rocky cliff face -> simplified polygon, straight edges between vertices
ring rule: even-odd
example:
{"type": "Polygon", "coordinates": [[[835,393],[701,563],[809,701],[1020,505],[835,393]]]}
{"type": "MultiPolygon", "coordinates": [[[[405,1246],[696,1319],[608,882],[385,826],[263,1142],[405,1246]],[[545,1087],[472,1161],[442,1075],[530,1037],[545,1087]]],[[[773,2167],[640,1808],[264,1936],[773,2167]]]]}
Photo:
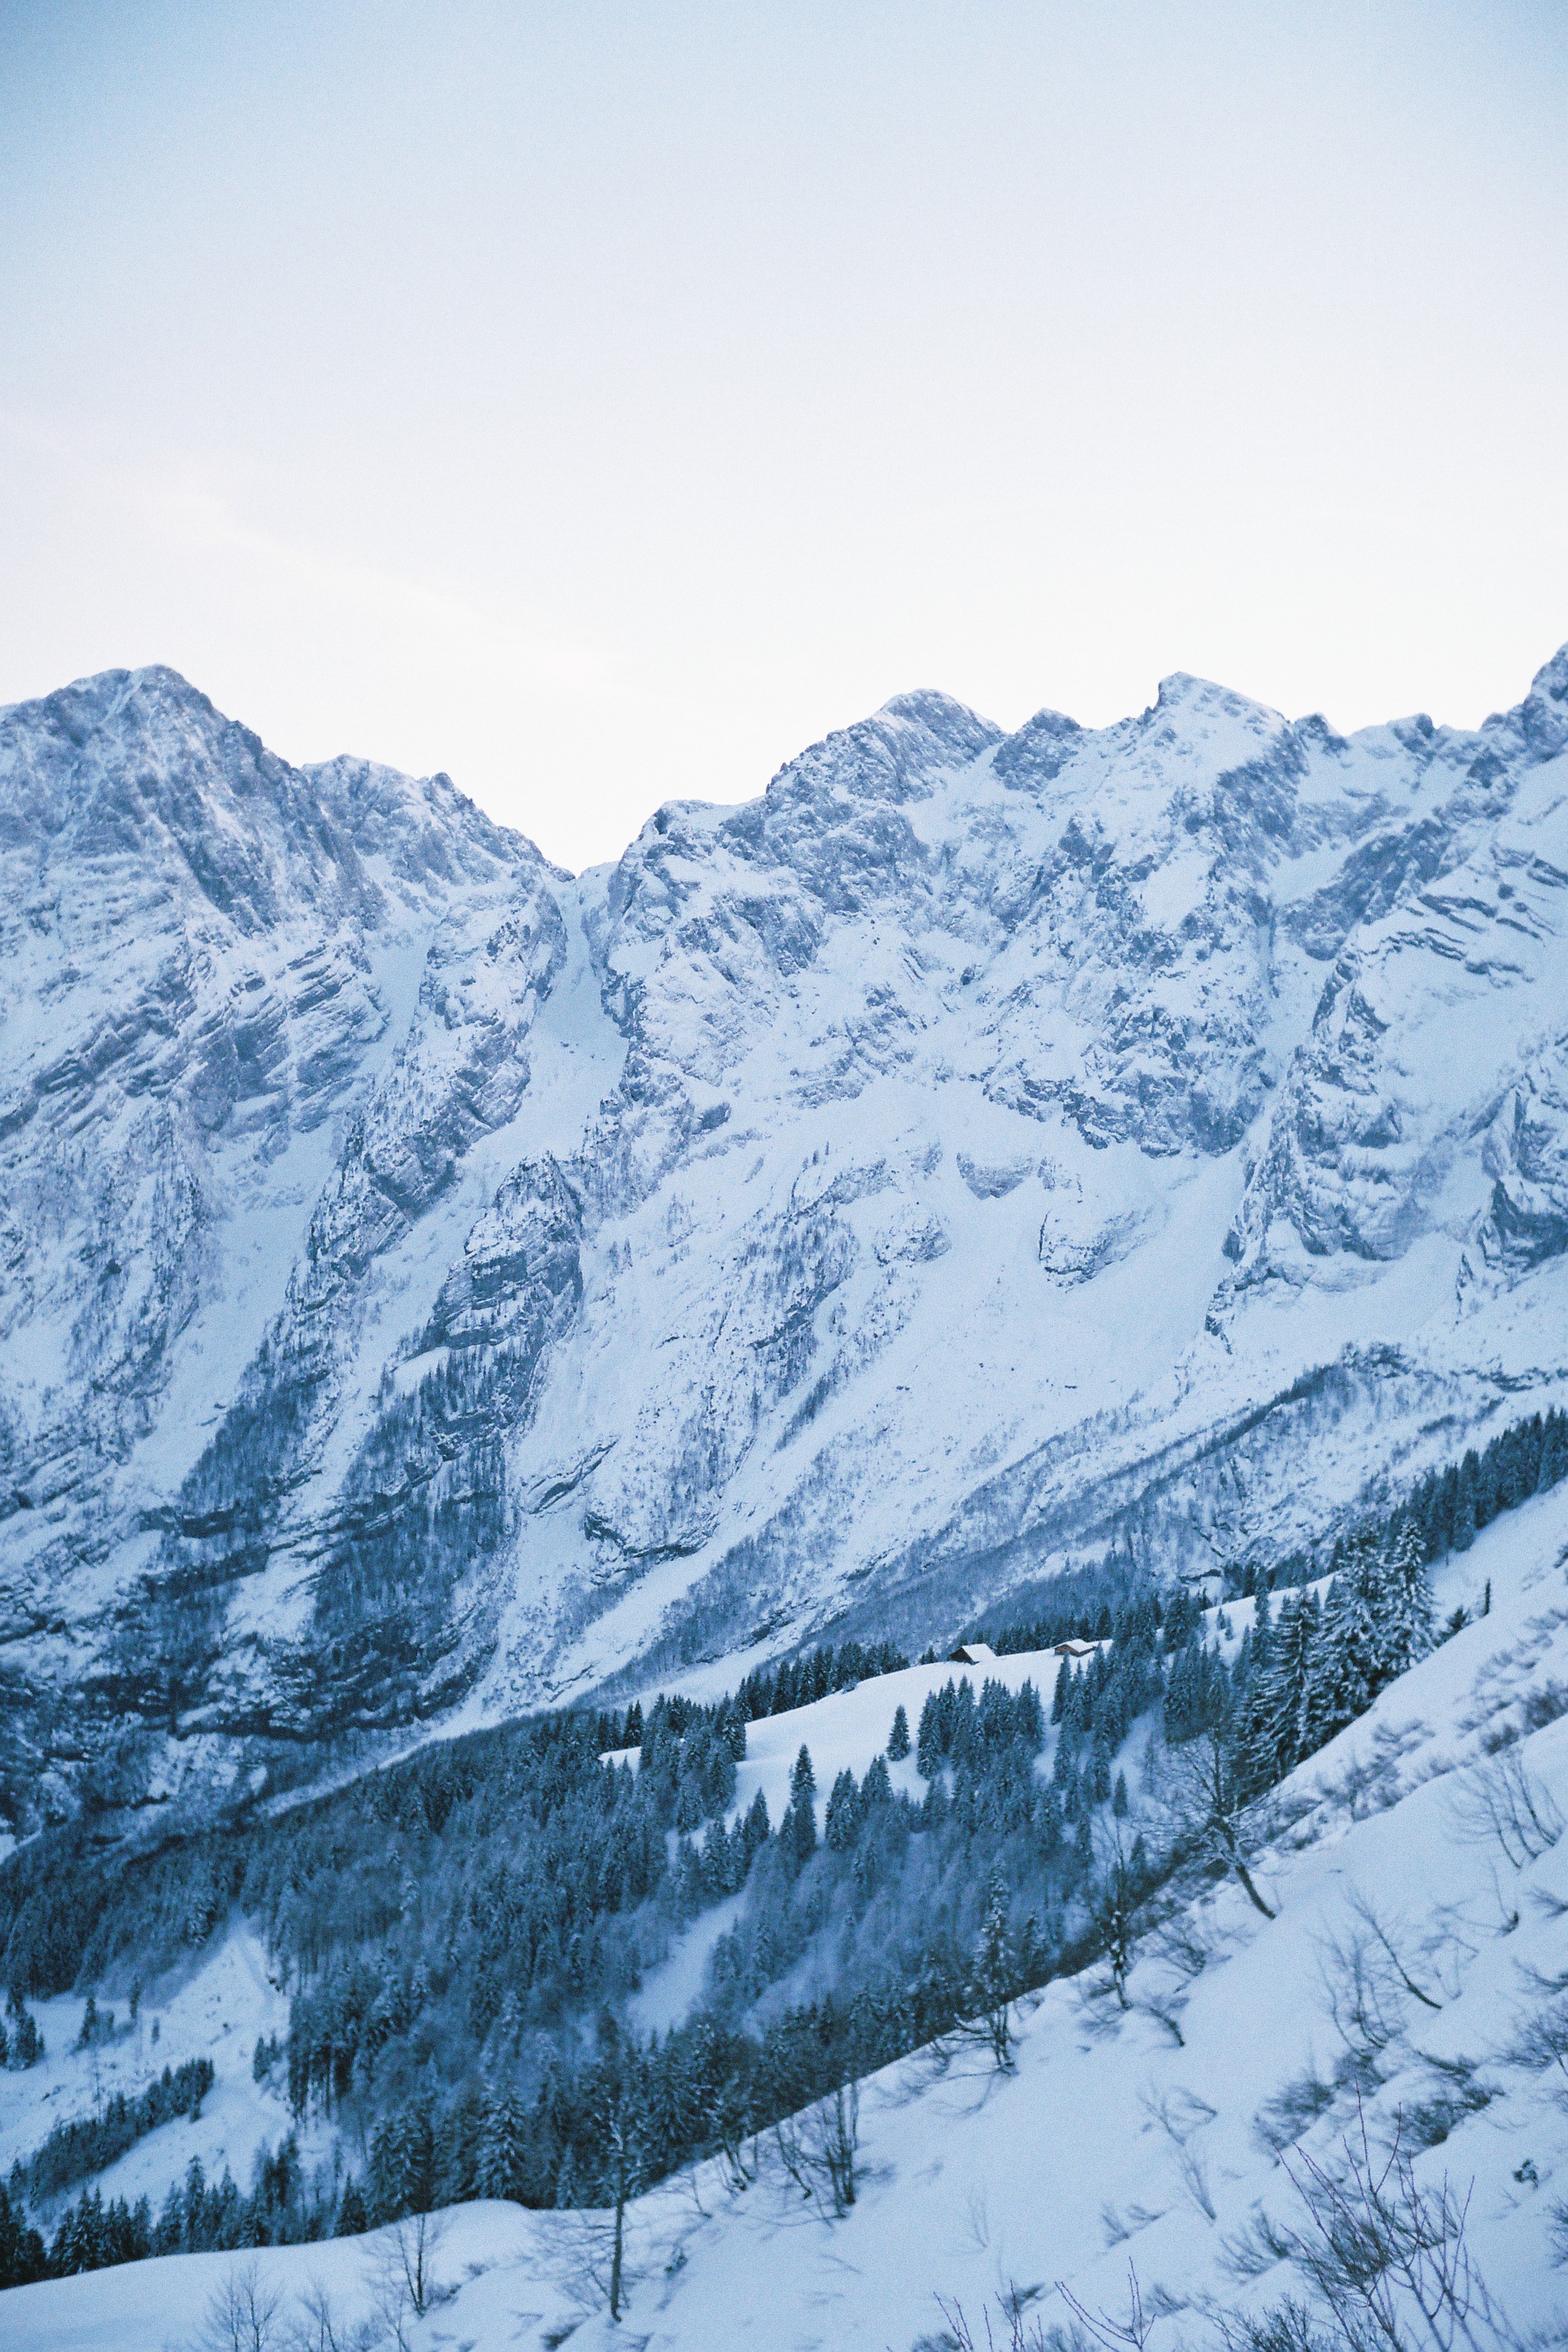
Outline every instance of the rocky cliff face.
{"type": "Polygon", "coordinates": [[[747,805],[662,809],[616,866],[572,881],[451,788],[348,761],[293,771],[170,672],[113,673],[0,715],[0,1593],[17,1786],[87,1759],[112,1792],[165,1787],[171,1756],[221,1776],[299,1743],[522,1706],[847,1623],[938,1635],[974,1604],[1117,1543],[1167,1567],[1278,1554],[1495,1424],[1568,1389],[1568,649],[1514,709],[1466,734],[1415,719],[1346,739],[1181,677],[1142,715],[1098,732],[1046,711],[1011,738],[938,694],[910,696],[805,753],[747,805]]]}

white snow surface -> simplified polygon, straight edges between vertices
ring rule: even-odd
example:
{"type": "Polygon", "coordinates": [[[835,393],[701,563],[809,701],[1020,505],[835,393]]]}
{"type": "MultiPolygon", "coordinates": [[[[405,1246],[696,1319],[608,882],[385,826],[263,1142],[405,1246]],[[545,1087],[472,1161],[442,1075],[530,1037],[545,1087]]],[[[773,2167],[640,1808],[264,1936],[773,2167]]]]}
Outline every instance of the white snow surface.
{"type": "MultiPolygon", "coordinates": [[[[1284,1784],[1278,1833],[1256,1868],[1277,1918],[1266,1922],[1228,1881],[1194,1904],[1188,1921],[1213,1950],[1179,2014],[1181,2047],[1142,2004],[1164,1988],[1163,1966],[1147,1952],[1133,1973],[1126,2017],[1087,1978],[1056,1983],[1026,2007],[1016,2074],[999,2077],[973,2053],[942,2068],[921,2056],[887,2070],[863,2088],[859,2195],[842,2221],[803,2200],[763,2145],[756,2185],[731,2195],[710,2165],[642,2200],[631,2215],[633,2288],[623,2325],[611,2326],[587,2275],[601,2247],[592,2221],[480,2203],[454,2213],[437,2269],[451,2294],[407,2333],[411,2347],[511,2347],[639,2345],[645,2352],[707,2352],[742,2342],[765,2352],[913,2346],[942,2326],[936,2297],[960,2304],[979,2333],[1001,2294],[1018,2293],[1045,2325],[1067,2318],[1058,2281],[1094,2307],[1123,2312],[1131,2261],[1146,2297],[1163,2295],[1153,2352],[1207,2342],[1205,2307],[1276,2299],[1294,2283],[1284,2267],[1241,2282],[1224,2253],[1258,2207],[1283,2221],[1300,2218],[1289,2175],[1252,2128],[1261,2104],[1309,2068],[1327,2077],[1342,2047],[1328,2005],[1332,1948],[1354,1930],[1353,1901],[1370,1900],[1428,2002],[1394,1997],[1383,2087],[1365,2100],[1365,2126],[1375,2145],[1443,2082],[1433,2061],[1470,2059],[1489,2102],[1416,2158],[1417,2178],[1468,2197],[1468,2244],[1517,2327],[1541,2326],[1568,2307],[1568,2279],[1551,2263],[1552,2206],[1568,2193],[1568,2115],[1548,2075],[1510,2056],[1521,2021],[1543,1998],[1531,1973],[1561,1973],[1568,1833],[1531,1858],[1510,1860],[1479,1825],[1474,1793],[1490,1746],[1510,1730],[1548,1822],[1568,1822],[1568,1716],[1552,1713],[1568,1692],[1568,1492],[1560,1489],[1498,1521],[1447,1574],[1440,1601],[1479,1604],[1489,1579],[1492,1608],[1384,1694],[1370,1713],[1284,1784]]],[[[0,2304],[0,2340],[30,2352],[160,2352],[194,2344],[204,2298],[225,2264],[248,2263],[289,2293],[313,2276],[331,2282],[342,2311],[369,2310],[374,2239],[243,2256],[183,2256],[10,2292],[0,2304]]],[[[745,1769],[770,1775],[811,1714],[814,1756],[865,1766],[885,1737],[894,1676],[784,1719],[745,1769]]],[[[1299,2144],[1321,2160],[1357,2120],[1343,2092],[1299,2144]]],[[[1239,1639],[1247,1604],[1231,1605],[1232,1634],[1239,1639]]]]}
{"type": "Polygon", "coordinates": [[[256,1729],[476,1723],[612,1687],[621,1694],[844,1631],[944,1647],[981,1607],[1128,1544],[1157,1570],[1273,1559],[1333,1531],[1510,1421],[1568,1395],[1568,647],[1514,709],[1468,732],[1408,719],[1348,737],[1179,675],[1142,714],[1096,731],[1046,710],[1011,737],[939,693],[911,694],[804,753],[748,803],[660,810],[616,864],[571,881],[453,790],[351,761],[295,772],[167,670],[110,674],[0,718],[0,1633],[37,1684],[110,1674],[157,1720],[163,1656],[188,1654],[182,1591],[217,1596],[220,1642],[135,1806],[242,1768],[230,1750],[256,1729]],[[412,1623],[363,1559],[400,1529],[421,1567],[412,1623]],[[384,1623],[393,1655],[352,1686],[329,1661],[384,1623]],[[455,1528],[440,1573],[425,1530],[455,1528]]]}
{"type": "MultiPolygon", "coordinates": [[[[86,2000],[72,1995],[28,2003],[46,2041],[46,2059],[26,2073],[0,2072],[0,2174],[33,2151],[55,2125],[89,2117],[118,2091],[132,2099],[163,2071],[202,2055],[213,2061],[216,2079],[196,2118],[176,2118],[138,2140],[114,2165],[93,2178],[106,2197],[149,2195],[155,2212],[170,2186],[196,2157],[215,2181],[227,2165],[240,2187],[247,2189],[258,2147],[275,2145],[295,2126],[282,2094],[282,2069],[274,2086],[255,2082],[251,2061],[258,2039],[288,2036],[289,2002],[269,1973],[264,1948],[242,1921],[216,1941],[183,1976],[152,1987],[132,2024],[125,1998],[106,1995],[100,2009],[115,2012],[114,2039],[84,2051],[75,2048],[86,2000]]],[[[299,2131],[305,2163],[330,2153],[331,2133],[310,2125],[299,2131]]],[[[79,2194],[79,2185],[64,2192],[64,2202],[79,2194]]]]}

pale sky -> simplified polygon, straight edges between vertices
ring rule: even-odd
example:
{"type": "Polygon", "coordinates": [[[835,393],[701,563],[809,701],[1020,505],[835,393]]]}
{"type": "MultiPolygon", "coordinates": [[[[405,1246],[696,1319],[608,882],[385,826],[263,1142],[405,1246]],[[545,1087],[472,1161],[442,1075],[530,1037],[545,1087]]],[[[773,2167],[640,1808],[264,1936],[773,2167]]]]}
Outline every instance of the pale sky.
{"type": "Polygon", "coordinates": [[[1568,632],[1568,16],[1563,0],[1126,0],[1126,4],[523,4],[0,3],[0,701],[106,667],[168,661],[294,760],[353,750],[455,781],[572,867],[615,855],[664,798],[744,799],[805,743],[912,686],[942,686],[1010,727],[1047,703],[1099,724],[1146,705],[1162,674],[1187,668],[1347,727],[1420,709],[1464,723],[1514,700],[1568,632]]]}

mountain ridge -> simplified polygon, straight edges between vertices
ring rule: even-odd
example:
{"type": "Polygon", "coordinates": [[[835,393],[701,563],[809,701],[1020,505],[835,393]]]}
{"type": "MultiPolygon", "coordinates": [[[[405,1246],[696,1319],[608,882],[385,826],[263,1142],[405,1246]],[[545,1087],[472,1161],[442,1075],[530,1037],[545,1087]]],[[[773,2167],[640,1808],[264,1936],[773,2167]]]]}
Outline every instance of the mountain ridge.
{"type": "Polygon", "coordinates": [[[1347,736],[1175,672],[1145,711],[1100,730],[1043,710],[1010,736],[946,696],[916,691],[803,752],[748,803],[667,803],[615,863],[570,877],[455,790],[347,757],[295,770],[170,671],[113,672],[0,713],[0,1139],[8,1178],[0,1256],[0,1612],[27,1725],[12,1782],[58,1804],[85,1766],[120,1790],[228,1786],[291,1747],[523,1707],[733,1654],[893,1618],[911,1639],[1113,1546],[1170,1574],[1282,1556],[1511,1412],[1563,1401],[1568,1222],[1568,992],[1553,961],[1568,886],[1568,646],[1514,709],[1462,731],[1417,717],[1347,736]]]}

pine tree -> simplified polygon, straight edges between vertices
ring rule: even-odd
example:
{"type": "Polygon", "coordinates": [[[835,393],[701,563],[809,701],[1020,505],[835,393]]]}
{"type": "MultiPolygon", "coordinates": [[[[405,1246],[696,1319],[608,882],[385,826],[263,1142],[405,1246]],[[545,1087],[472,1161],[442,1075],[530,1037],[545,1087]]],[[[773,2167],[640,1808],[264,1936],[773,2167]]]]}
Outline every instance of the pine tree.
{"type": "Polygon", "coordinates": [[[803,1743],[791,1774],[791,1801],[781,1831],[787,1851],[798,1866],[808,1861],[816,1845],[815,1812],[815,1774],[807,1748],[803,1743]]]}
{"type": "Polygon", "coordinates": [[[942,1769],[944,1748],[939,1694],[932,1692],[928,1696],[922,1707],[919,1724],[916,1746],[917,1769],[924,1780],[931,1780],[942,1769]]]}
{"type": "Polygon", "coordinates": [[[26,2222],[25,2209],[14,2202],[5,2187],[0,2185],[0,2289],[27,2284],[46,2276],[46,2256],[43,2240],[37,2231],[26,2222]]]}
{"type": "Polygon", "coordinates": [[[1258,1682],[1251,1724],[1251,1746],[1244,1763],[1249,1783],[1265,1788],[1289,1770],[1306,1751],[1306,1702],[1314,1670],[1321,1613],[1317,1596],[1305,1588],[1285,1601],[1270,1634],[1268,1670],[1258,1682]]]}
{"type": "Polygon", "coordinates": [[[519,2200],[526,2139],[526,2116],[513,2088],[510,2084],[498,2091],[492,2090],[486,2098],[477,2170],[478,2189],[482,2197],[519,2200]]]}
{"type": "Polygon", "coordinates": [[[1345,1564],[1330,1589],[1312,1659],[1305,1710],[1305,1748],[1314,1751],[1364,1712],[1386,1679],[1386,1645],[1382,1616],[1384,1596],[1379,1558],[1369,1544],[1358,1544],[1347,1553],[1345,1564]]]}
{"type": "Polygon", "coordinates": [[[888,1759],[899,1762],[908,1757],[910,1751],[910,1741],[906,1711],[901,1702],[897,1707],[886,1749],[888,1759]]]}
{"type": "Polygon", "coordinates": [[[745,1816],[744,1828],[747,1866],[759,1850],[767,1843],[771,1832],[765,1797],[759,1788],[745,1816]]]}
{"type": "Polygon", "coordinates": [[[1015,1969],[1009,1948],[1008,1927],[1009,1902],[1005,1874],[999,1864],[993,1864],[988,1878],[986,1912],[977,1945],[969,1993],[997,2070],[1010,2073],[1015,2063],[1012,2043],[1011,2004],[1016,1987],[1015,1969]]]}
{"type": "Polygon", "coordinates": [[[1537,1482],[1537,1493],[1545,1493],[1560,1482],[1568,1467],[1568,1424],[1560,1412],[1554,1408],[1545,1418],[1537,1482]]]}
{"type": "Polygon", "coordinates": [[[844,1852],[853,1848],[859,1825],[858,1790],[852,1772],[845,1767],[837,1777],[826,1804],[824,1831],[825,1842],[831,1850],[844,1852]]]}
{"type": "Polygon", "coordinates": [[[1405,1672],[1431,1649],[1433,1638],[1433,1603],[1418,1532],[1408,1515],[1399,1522],[1382,1580],[1387,1627],[1386,1660],[1390,1679],[1405,1672]]]}

